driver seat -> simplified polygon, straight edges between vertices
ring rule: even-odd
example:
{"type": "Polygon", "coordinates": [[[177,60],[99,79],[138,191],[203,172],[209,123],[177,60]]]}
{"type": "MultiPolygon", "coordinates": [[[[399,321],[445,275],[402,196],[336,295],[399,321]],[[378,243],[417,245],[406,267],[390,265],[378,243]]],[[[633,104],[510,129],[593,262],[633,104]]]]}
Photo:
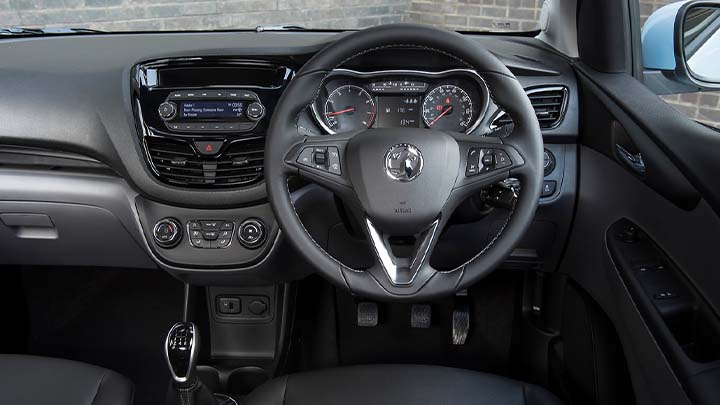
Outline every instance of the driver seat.
{"type": "Polygon", "coordinates": [[[247,398],[243,405],[439,405],[444,404],[463,405],[562,405],[561,401],[545,389],[536,386],[494,375],[472,371],[435,366],[409,365],[367,365],[330,369],[284,376],[273,380],[260,387],[247,398]]]}

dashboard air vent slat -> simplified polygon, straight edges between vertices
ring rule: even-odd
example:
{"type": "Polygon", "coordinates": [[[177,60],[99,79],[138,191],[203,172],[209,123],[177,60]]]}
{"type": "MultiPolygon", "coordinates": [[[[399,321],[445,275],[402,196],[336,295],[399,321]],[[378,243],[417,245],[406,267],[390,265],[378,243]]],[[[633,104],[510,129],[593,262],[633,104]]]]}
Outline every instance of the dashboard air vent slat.
{"type": "MultiPolygon", "coordinates": [[[[567,88],[558,86],[556,87],[551,87],[535,88],[527,90],[528,96],[532,104],[539,122],[541,129],[550,129],[558,126],[564,117],[565,108],[567,101],[567,88]]],[[[502,110],[494,119],[491,124],[491,129],[499,128],[507,125],[512,124],[512,118],[502,110]]]]}
{"type": "Polygon", "coordinates": [[[220,155],[208,157],[198,155],[189,142],[164,138],[146,137],[145,142],[147,153],[151,166],[160,178],[169,183],[183,186],[211,188],[216,187],[246,186],[258,183],[263,179],[264,165],[264,136],[236,140],[226,146],[220,155]]]}

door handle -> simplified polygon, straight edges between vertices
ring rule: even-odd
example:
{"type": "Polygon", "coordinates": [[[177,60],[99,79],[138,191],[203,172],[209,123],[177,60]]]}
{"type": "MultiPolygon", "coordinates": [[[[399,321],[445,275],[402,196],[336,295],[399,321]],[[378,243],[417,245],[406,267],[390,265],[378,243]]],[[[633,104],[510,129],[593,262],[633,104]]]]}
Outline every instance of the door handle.
{"type": "Polygon", "coordinates": [[[637,153],[633,154],[619,144],[615,144],[616,151],[622,162],[626,164],[631,169],[638,174],[645,175],[646,171],[646,167],[641,153],[637,153]]]}

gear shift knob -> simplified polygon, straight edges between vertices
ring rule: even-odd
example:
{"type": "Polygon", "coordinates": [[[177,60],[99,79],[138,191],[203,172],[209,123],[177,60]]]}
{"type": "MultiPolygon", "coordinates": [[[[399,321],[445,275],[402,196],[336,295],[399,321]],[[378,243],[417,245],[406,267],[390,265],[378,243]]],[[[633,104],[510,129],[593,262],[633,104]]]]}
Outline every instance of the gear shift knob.
{"type": "Polygon", "coordinates": [[[191,322],[181,322],[174,325],[170,330],[166,339],[165,346],[165,356],[175,385],[179,387],[190,387],[195,383],[196,379],[195,371],[197,359],[200,348],[200,337],[196,325],[191,322]]]}

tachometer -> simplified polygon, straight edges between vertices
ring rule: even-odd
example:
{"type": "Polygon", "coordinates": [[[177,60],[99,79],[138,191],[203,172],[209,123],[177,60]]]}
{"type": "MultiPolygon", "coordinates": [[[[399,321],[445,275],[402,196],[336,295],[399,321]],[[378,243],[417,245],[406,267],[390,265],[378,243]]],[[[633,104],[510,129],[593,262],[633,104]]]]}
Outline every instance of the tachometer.
{"type": "Polygon", "coordinates": [[[373,123],[376,113],[375,103],[369,93],[361,87],[353,85],[344,85],[331,92],[325,104],[323,119],[329,128],[335,133],[369,128],[373,123]]]}
{"type": "Polygon", "coordinates": [[[473,111],[472,100],[466,91],[455,85],[448,84],[438,86],[431,90],[424,99],[423,106],[423,120],[428,128],[460,132],[467,130],[471,124],[473,116],[473,111]]]}

